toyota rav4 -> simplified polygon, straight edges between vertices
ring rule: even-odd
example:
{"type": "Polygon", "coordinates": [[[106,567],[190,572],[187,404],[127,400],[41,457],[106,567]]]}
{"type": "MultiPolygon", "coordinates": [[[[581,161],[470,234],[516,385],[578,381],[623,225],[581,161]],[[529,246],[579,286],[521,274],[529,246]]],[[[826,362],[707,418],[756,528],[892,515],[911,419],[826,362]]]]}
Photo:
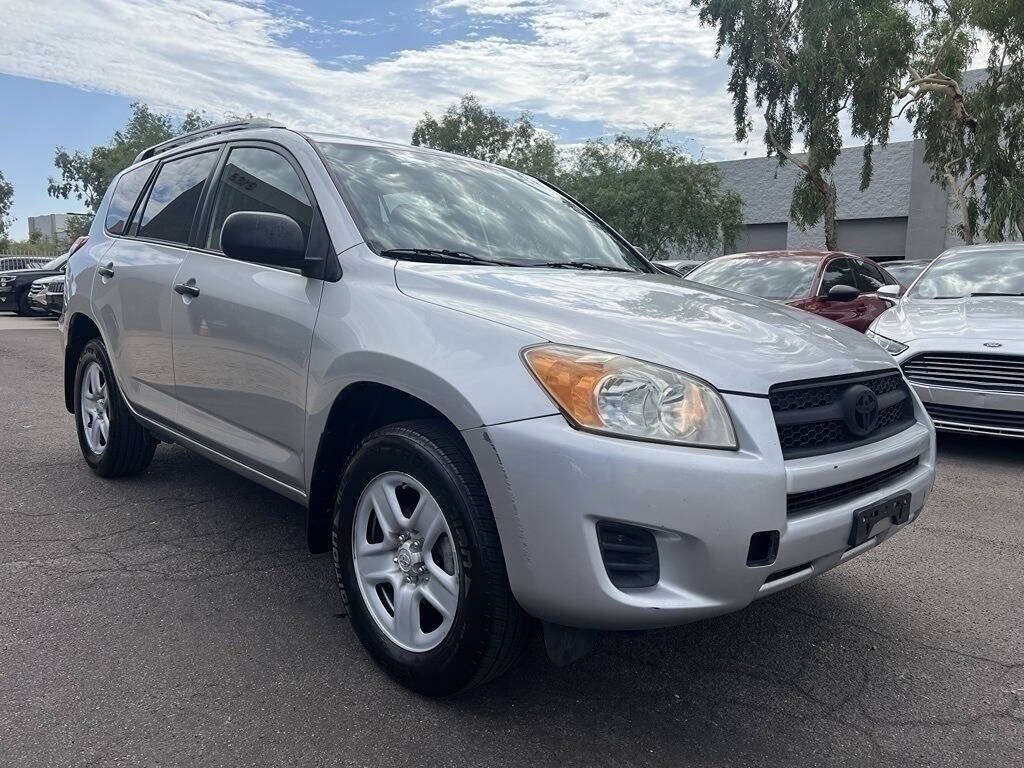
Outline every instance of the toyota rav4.
{"type": "Polygon", "coordinates": [[[86,245],[69,262],[61,327],[65,354],[65,397],[86,462],[103,478],[137,473],[148,467],[158,441],[177,442],[305,506],[310,550],[331,551],[352,627],[371,655],[401,683],[427,694],[449,694],[487,681],[510,667],[538,619],[552,655],[571,659],[593,631],[663,627],[734,611],[876,547],[918,516],[934,481],[934,427],[891,357],[860,334],[807,313],[662,274],[629,243],[579,203],[545,182],[501,167],[420,148],[294,132],[273,123],[224,124],[147,149],[109,185],[86,245]]]}

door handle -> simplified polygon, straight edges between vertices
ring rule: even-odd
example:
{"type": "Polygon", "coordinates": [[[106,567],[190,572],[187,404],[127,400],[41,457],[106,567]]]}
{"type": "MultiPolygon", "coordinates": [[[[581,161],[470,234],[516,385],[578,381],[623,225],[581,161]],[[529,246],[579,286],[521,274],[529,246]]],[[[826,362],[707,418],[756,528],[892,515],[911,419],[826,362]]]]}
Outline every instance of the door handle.
{"type": "Polygon", "coordinates": [[[112,278],[114,275],[114,266],[113,262],[110,262],[106,265],[98,268],[97,271],[101,277],[108,278],[112,278]]]}
{"type": "Polygon", "coordinates": [[[179,283],[174,285],[174,291],[183,296],[188,296],[194,298],[199,296],[200,292],[199,288],[195,284],[193,279],[192,281],[184,283],[179,283]]]}

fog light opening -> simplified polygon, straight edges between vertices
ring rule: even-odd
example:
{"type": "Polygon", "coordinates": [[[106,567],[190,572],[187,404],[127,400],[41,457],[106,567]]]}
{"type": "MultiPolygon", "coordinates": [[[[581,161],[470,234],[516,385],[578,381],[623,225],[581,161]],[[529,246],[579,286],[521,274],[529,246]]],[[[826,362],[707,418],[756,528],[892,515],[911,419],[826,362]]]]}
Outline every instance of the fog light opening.
{"type": "Polygon", "coordinates": [[[747,567],[760,567],[773,565],[777,557],[780,534],[778,530],[756,532],[751,536],[747,560],[747,567]]]}

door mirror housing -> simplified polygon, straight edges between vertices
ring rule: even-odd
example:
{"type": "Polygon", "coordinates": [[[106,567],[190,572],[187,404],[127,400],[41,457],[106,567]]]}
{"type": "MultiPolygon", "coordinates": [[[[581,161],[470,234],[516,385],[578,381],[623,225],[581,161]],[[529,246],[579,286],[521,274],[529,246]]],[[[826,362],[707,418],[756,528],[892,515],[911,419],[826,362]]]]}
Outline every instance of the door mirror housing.
{"type": "Polygon", "coordinates": [[[299,225],[293,218],[282,214],[260,211],[237,211],[226,217],[221,234],[221,247],[226,256],[236,259],[271,266],[303,270],[305,265],[306,240],[299,225]]]}
{"type": "Polygon", "coordinates": [[[895,302],[905,293],[905,289],[902,285],[896,284],[882,285],[875,292],[877,297],[895,302]]]}
{"type": "Polygon", "coordinates": [[[824,298],[829,301],[851,301],[855,299],[860,295],[860,291],[856,287],[840,284],[832,286],[824,298]]]}

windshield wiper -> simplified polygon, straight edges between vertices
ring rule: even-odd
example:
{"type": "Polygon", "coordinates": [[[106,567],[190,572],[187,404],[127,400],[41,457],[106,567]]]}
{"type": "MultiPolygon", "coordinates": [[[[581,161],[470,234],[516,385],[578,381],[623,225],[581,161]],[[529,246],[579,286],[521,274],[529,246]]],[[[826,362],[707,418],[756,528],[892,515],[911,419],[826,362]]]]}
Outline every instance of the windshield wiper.
{"type": "Polygon", "coordinates": [[[567,261],[564,262],[529,263],[524,266],[536,267],[557,268],[587,270],[622,272],[631,272],[634,271],[624,268],[578,261],[567,261]]]}
{"type": "Polygon", "coordinates": [[[969,296],[976,297],[990,297],[1009,296],[1013,297],[1020,296],[1024,296],[1024,292],[1019,293],[1001,292],[972,292],[969,296]]]}
{"type": "Polygon", "coordinates": [[[440,263],[448,263],[453,262],[458,263],[483,264],[505,266],[525,266],[524,264],[483,258],[467,252],[447,249],[419,248],[396,248],[381,251],[380,255],[389,258],[414,261],[432,261],[440,263]]]}

